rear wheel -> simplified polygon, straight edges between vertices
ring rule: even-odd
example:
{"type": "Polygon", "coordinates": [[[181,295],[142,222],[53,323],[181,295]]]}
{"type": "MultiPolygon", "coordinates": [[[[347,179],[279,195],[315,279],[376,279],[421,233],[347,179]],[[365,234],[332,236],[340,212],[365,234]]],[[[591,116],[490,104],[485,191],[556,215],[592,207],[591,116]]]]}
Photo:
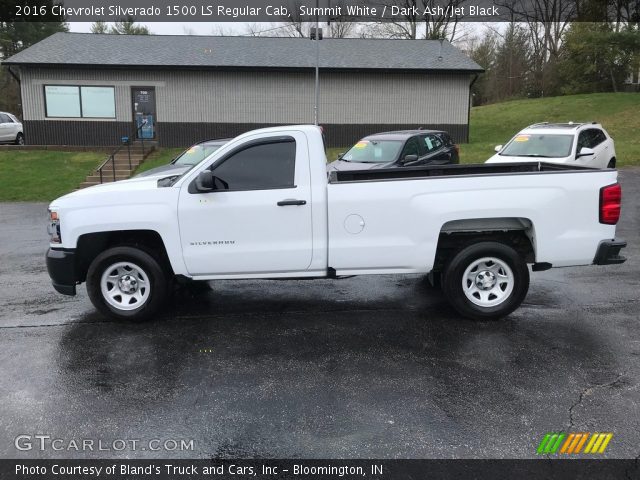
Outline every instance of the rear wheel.
{"type": "Polygon", "coordinates": [[[18,133],[15,140],[15,144],[18,145],[24,145],[25,141],[24,140],[24,136],[22,133],[18,133]]]}
{"type": "Polygon", "coordinates": [[[455,310],[465,317],[476,319],[496,319],[506,316],[517,308],[525,298],[529,285],[529,273],[527,265],[521,256],[511,247],[498,242],[481,242],[466,247],[456,253],[445,268],[442,284],[445,295],[455,310]]]}
{"type": "Polygon", "coordinates": [[[100,311],[106,315],[122,319],[139,320],[147,319],[158,311],[167,296],[167,290],[168,282],[167,277],[160,264],[149,254],[135,247],[121,246],[104,251],[94,259],[89,268],[87,276],[87,292],[94,306],[100,311]]]}

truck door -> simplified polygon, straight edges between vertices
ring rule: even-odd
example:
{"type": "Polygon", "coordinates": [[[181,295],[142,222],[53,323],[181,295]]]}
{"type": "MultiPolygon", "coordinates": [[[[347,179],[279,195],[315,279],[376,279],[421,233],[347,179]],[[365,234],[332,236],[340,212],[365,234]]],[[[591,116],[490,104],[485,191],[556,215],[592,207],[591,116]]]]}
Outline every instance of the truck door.
{"type": "Polygon", "coordinates": [[[200,193],[195,190],[195,178],[184,184],[181,188],[178,210],[183,256],[188,272],[193,275],[218,275],[251,274],[304,271],[311,263],[312,249],[311,185],[306,137],[300,132],[292,131],[276,136],[260,135],[252,137],[208,166],[215,178],[216,188],[213,192],[200,193]]]}

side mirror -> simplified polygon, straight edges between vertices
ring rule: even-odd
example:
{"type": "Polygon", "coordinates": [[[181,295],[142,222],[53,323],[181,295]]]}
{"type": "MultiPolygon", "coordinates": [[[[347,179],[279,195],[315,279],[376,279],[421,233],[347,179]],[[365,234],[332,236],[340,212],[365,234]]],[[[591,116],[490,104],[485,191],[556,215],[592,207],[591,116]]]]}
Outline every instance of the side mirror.
{"type": "Polygon", "coordinates": [[[418,155],[412,154],[410,155],[406,155],[403,160],[403,163],[407,163],[412,162],[418,160],[418,155]]]}
{"type": "Polygon", "coordinates": [[[215,186],[213,173],[209,170],[205,170],[200,172],[196,178],[195,182],[196,188],[198,192],[209,192],[215,190],[215,186]]]}
{"type": "Polygon", "coordinates": [[[495,145],[494,151],[498,153],[502,150],[503,146],[504,145],[497,145],[496,147],[495,145]]]}
{"type": "Polygon", "coordinates": [[[595,151],[592,149],[587,147],[583,147],[576,156],[576,158],[578,158],[586,156],[591,156],[595,154],[595,151]]]}
{"type": "Polygon", "coordinates": [[[340,159],[344,156],[346,152],[341,152],[339,153],[338,154],[337,158],[338,160],[340,159]]]}

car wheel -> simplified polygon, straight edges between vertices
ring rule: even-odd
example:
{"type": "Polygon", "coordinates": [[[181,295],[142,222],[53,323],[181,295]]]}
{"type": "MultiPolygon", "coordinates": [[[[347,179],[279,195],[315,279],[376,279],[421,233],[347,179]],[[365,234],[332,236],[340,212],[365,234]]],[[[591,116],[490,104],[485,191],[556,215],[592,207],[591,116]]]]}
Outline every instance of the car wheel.
{"type": "Polygon", "coordinates": [[[168,287],[168,281],[167,276],[159,263],[149,254],[135,247],[121,246],[104,251],[95,258],[89,268],[87,276],[87,291],[90,299],[94,306],[105,315],[121,319],[134,320],[144,320],[155,314],[162,305],[167,295],[168,287]]]}
{"type": "Polygon", "coordinates": [[[15,144],[18,145],[24,145],[25,143],[24,135],[22,133],[18,133],[15,140],[15,144]]]}
{"type": "Polygon", "coordinates": [[[446,297],[455,310],[462,315],[469,318],[479,320],[499,319],[514,311],[523,301],[527,293],[529,285],[529,273],[527,265],[523,258],[511,247],[498,242],[480,242],[466,247],[456,253],[446,266],[442,280],[442,288],[446,297]]]}
{"type": "Polygon", "coordinates": [[[616,159],[614,158],[612,158],[609,162],[607,166],[607,168],[616,168],[616,159]]]}

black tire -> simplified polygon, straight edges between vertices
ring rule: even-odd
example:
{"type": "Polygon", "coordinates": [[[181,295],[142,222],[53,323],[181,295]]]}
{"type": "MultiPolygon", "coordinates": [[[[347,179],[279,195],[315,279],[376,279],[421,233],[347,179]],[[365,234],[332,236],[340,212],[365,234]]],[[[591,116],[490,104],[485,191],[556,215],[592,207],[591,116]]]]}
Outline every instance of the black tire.
{"type": "Polygon", "coordinates": [[[157,313],[167,297],[169,280],[167,275],[160,264],[149,254],[137,248],[128,246],[119,246],[104,251],[95,258],[88,269],[87,278],[87,290],[90,300],[97,309],[104,314],[115,318],[138,321],[147,319],[157,313]],[[103,275],[107,275],[109,270],[114,273],[113,277],[119,276],[118,282],[122,279],[129,283],[124,286],[131,288],[139,288],[130,296],[126,293],[118,295],[119,283],[112,282],[106,279],[107,284],[106,289],[112,286],[110,291],[114,291],[111,301],[103,295],[102,282],[103,275]],[[141,305],[136,307],[137,299],[129,297],[137,295],[141,297],[141,305]],[[126,264],[131,264],[135,269],[127,270],[126,264]],[[141,285],[148,285],[148,291],[141,285]],[[124,264],[120,269],[114,267],[124,264]],[[122,308],[116,307],[119,302],[122,308]],[[133,287],[130,282],[135,282],[133,287]],[[125,300],[130,298],[129,303],[125,300]]]}
{"type": "Polygon", "coordinates": [[[614,158],[612,158],[609,162],[607,166],[607,168],[616,168],[616,159],[614,158]]]}
{"type": "Polygon", "coordinates": [[[18,133],[15,140],[15,144],[18,145],[24,145],[24,134],[22,133],[18,133]]]}
{"type": "Polygon", "coordinates": [[[457,252],[448,263],[443,273],[442,288],[447,299],[456,311],[467,318],[478,320],[489,320],[503,318],[518,308],[526,296],[529,285],[529,271],[526,263],[520,255],[512,248],[502,243],[486,241],[470,245],[457,252]],[[466,282],[468,295],[463,288],[463,277],[469,268],[466,282]],[[499,262],[487,261],[483,263],[482,259],[495,259],[499,262]],[[477,270],[471,269],[473,265],[478,265],[477,270]],[[473,281],[468,277],[476,275],[473,281]],[[467,296],[474,297],[474,302],[467,296]]]}

